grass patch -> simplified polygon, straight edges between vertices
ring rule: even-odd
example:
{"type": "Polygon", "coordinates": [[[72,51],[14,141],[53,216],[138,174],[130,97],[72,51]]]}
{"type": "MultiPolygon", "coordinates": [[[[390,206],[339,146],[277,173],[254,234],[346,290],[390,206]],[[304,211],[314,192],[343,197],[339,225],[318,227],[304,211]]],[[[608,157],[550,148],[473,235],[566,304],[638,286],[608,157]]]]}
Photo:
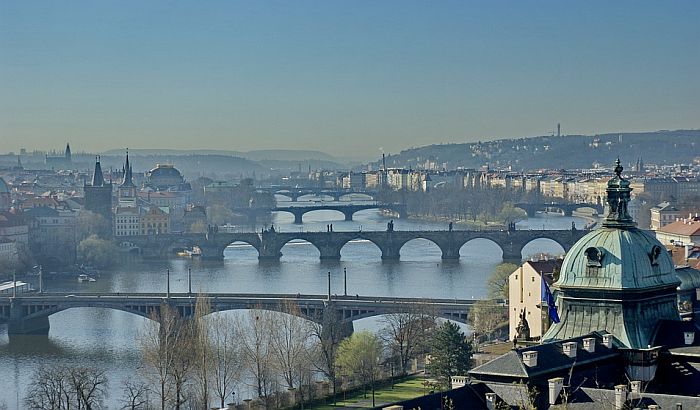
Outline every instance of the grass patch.
{"type": "MultiPolygon", "coordinates": [[[[375,401],[377,406],[381,405],[405,400],[424,395],[427,391],[423,384],[424,376],[417,375],[411,376],[395,383],[393,391],[390,384],[385,385],[375,390],[375,401]]],[[[308,408],[316,410],[329,410],[346,407],[361,408],[372,408],[372,404],[371,391],[368,391],[366,399],[363,393],[361,391],[347,394],[345,400],[342,400],[343,396],[342,392],[338,393],[337,405],[327,404],[321,404],[308,408]]]]}

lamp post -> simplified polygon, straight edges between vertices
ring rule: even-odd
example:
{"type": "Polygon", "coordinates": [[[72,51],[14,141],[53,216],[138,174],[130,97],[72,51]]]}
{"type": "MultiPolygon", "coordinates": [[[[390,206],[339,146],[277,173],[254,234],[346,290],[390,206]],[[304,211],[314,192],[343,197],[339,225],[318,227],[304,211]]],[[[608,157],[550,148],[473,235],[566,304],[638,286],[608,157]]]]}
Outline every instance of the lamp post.
{"type": "Polygon", "coordinates": [[[188,294],[190,295],[192,294],[191,283],[191,267],[188,267],[188,294]]]}
{"type": "Polygon", "coordinates": [[[344,267],[344,296],[347,296],[347,267],[344,267]]]}
{"type": "Polygon", "coordinates": [[[331,273],[332,272],[328,271],[328,300],[330,303],[331,299],[331,273]]]}
{"type": "Polygon", "coordinates": [[[169,300],[170,294],[170,272],[168,268],[167,270],[167,277],[166,298],[168,298],[169,300]]]}
{"type": "Polygon", "coordinates": [[[43,293],[43,269],[42,265],[39,265],[39,292],[40,294],[43,293]]]}

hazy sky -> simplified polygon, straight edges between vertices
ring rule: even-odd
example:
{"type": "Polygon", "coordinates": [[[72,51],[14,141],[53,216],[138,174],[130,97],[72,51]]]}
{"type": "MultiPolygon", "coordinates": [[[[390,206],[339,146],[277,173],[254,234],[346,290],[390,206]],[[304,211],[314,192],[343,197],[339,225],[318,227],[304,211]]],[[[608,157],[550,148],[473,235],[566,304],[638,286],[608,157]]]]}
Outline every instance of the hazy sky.
{"type": "Polygon", "coordinates": [[[700,1],[433,1],[200,1],[0,1],[0,151],[60,148],[69,140],[75,151],[97,151],[112,148],[208,148],[242,150],[281,148],[319,149],[335,155],[378,156],[381,148],[389,152],[423,144],[548,134],[561,122],[564,133],[587,133],[700,127],[700,1]]]}

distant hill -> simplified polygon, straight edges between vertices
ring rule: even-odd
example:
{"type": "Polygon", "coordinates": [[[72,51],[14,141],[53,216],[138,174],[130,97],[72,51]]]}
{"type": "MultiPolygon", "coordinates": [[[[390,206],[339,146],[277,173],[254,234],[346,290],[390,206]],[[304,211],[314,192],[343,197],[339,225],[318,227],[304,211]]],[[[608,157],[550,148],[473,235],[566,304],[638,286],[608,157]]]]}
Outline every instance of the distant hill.
{"type": "Polygon", "coordinates": [[[486,165],[501,168],[509,166],[515,171],[545,168],[590,168],[595,163],[610,164],[619,156],[624,164],[634,163],[640,157],[646,163],[661,164],[690,163],[700,156],[700,130],[682,130],[670,131],[665,130],[656,132],[603,134],[595,136],[575,135],[560,136],[547,136],[466,143],[430,145],[405,150],[397,154],[387,156],[387,166],[420,168],[425,165],[426,161],[436,163],[441,169],[444,163],[449,170],[459,167],[476,168],[486,165]]]}
{"type": "MultiPolygon", "coordinates": [[[[248,159],[253,161],[270,160],[295,161],[316,160],[332,162],[343,162],[326,153],[320,151],[306,150],[255,150],[247,152],[224,150],[186,150],[164,149],[130,149],[131,152],[137,155],[167,155],[171,156],[192,155],[218,155],[238,157],[248,159]]],[[[113,149],[103,152],[103,155],[124,155],[125,149],[113,149]]]]}
{"type": "MultiPolygon", "coordinates": [[[[167,155],[141,154],[137,149],[135,153],[130,150],[130,158],[135,172],[142,172],[152,169],[158,164],[172,164],[185,175],[187,179],[194,179],[200,176],[215,174],[222,176],[239,176],[248,177],[254,174],[261,176],[269,175],[270,170],[256,162],[243,158],[226,155],[200,154],[171,154],[167,155]]],[[[102,154],[103,169],[111,167],[120,169],[124,160],[124,152],[117,155],[102,154]]]]}

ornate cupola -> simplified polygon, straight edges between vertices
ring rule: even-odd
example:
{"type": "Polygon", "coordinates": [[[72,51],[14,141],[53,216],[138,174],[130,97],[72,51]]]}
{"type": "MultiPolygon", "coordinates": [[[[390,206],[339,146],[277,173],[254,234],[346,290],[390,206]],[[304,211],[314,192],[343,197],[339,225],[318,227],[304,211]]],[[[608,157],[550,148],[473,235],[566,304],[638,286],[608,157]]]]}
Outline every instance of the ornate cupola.
{"type": "Polygon", "coordinates": [[[653,334],[660,319],[680,320],[676,304],[676,288],[680,282],[676,277],[673,263],[665,248],[653,235],[637,228],[628,211],[631,190],[629,181],[622,177],[622,167],[617,159],[614,176],[607,184],[607,200],[609,211],[601,227],[585,236],[574,245],[567,254],[562,264],[560,278],[553,286],[561,322],[553,325],[543,337],[543,341],[562,340],[587,334],[594,331],[606,331],[614,335],[622,344],[631,349],[647,349],[653,342],[653,334]]]}
{"type": "Polygon", "coordinates": [[[623,229],[633,228],[636,226],[628,211],[628,205],[631,198],[631,190],[629,181],[621,176],[623,168],[618,157],[614,170],[615,176],[608,181],[606,192],[607,192],[607,202],[609,209],[608,214],[603,222],[603,227],[611,227],[623,229]]]}

